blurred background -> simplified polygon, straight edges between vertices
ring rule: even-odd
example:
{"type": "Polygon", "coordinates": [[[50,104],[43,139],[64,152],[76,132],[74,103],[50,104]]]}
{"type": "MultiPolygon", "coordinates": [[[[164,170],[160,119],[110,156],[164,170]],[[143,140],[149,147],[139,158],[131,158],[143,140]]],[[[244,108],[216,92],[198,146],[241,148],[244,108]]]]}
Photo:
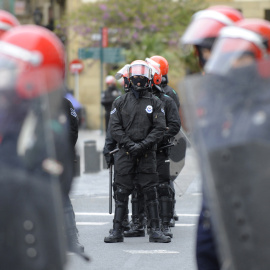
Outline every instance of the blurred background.
{"type": "MultiPolygon", "coordinates": [[[[14,14],[22,24],[35,24],[43,26],[56,33],[65,45],[67,54],[66,65],[66,86],[70,98],[79,115],[81,129],[99,129],[104,130],[104,112],[100,102],[101,94],[105,89],[105,76],[114,75],[122,66],[135,60],[158,55],[165,57],[169,63],[169,85],[176,90],[178,82],[188,73],[198,72],[192,50],[183,52],[179,45],[179,39],[191,19],[192,14],[197,11],[213,5],[228,5],[240,10],[246,18],[259,18],[270,20],[270,0],[229,0],[225,1],[213,0],[103,0],[0,0],[0,7],[14,14]]],[[[122,88],[121,81],[117,85],[122,88]]]]}

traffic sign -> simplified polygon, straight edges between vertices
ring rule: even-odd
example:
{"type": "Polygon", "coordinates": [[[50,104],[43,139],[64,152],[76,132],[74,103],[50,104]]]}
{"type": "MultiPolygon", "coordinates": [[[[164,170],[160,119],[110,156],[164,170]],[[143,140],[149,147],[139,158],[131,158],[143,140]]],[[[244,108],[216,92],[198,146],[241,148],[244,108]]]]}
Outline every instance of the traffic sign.
{"type": "MultiPolygon", "coordinates": [[[[112,64],[116,63],[125,62],[125,58],[123,54],[123,48],[114,48],[110,47],[108,48],[102,48],[103,52],[103,62],[106,63],[112,63],[112,64]]],[[[100,59],[101,54],[100,52],[100,48],[96,47],[90,47],[88,48],[80,48],[78,51],[78,55],[80,59],[89,59],[87,58],[96,59],[100,59]]]]}
{"type": "Polygon", "coordinates": [[[75,60],[71,61],[70,66],[69,64],[70,72],[74,74],[78,74],[82,72],[83,68],[84,68],[83,63],[80,59],[73,59],[75,60]]]}
{"type": "Polygon", "coordinates": [[[96,59],[100,59],[100,48],[98,47],[90,47],[88,48],[79,48],[78,53],[78,57],[81,59],[89,59],[87,58],[96,59]]]}

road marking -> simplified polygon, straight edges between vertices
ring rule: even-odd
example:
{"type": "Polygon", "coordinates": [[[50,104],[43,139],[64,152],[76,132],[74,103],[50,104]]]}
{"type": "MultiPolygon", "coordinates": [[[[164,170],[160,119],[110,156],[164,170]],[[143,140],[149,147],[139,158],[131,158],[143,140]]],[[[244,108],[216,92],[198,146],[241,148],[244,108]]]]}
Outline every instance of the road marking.
{"type": "Polygon", "coordinates": [[[186,227],[195,226],[195,224],[175,224],[175,226],[185,227],[186,225],[186,227]]]}
{"type": "MultiPolygon", "coordinates": [[[[75,215],[78,216],[113,216],[113,214],[106,213],[102,213],[88,212],[75,212],[75,215]]],[[[177,214],[178,216],[193,217],[197,217],[200,215],[198,214],[177,214]]],[[[131,215],[130,213],[129,215],[131,215]]]]}
{"type": "Polygon", "coordinates": [[[124,252],[125,252],[133,254],[176,254],[181,253],[177,251],[163,250],[124,250],[124,252]]]}
{"type": "Polygon", "coordinates": [[[110,222],[76,222],[76,225],[90,225],[94,226],[105,225],[109,223],[110,222]]]}
{"type": "Polygon", "coordinates": [[[191,193],[191,195],[196,196],[201,196],[203,194],[201,193],[191,193]]]}

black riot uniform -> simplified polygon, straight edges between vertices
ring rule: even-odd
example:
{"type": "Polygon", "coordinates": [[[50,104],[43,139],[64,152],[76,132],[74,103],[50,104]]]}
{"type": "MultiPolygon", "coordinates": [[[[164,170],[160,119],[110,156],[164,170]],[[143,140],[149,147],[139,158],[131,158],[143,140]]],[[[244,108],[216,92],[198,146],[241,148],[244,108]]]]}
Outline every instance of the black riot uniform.
{"type": "Polygon", "coordinates": [[[179,96],[178,95],[174,89],[168,85],[168,79],[167,75],[163,75],[162,78],[161,86],[165,94],[169,96],[174,100],[178,110],[179,110],[180,106],[179,96]]]}
{"type": "Polygon", "coordinates": [[[179,131],[181,127],[181,123],[178,111],[175,103],[172,98],[165,94],[159,92],[154,93],[159,96],[164,105],[166,119],[166,123],[167,129],[162,140],[158,145],[157,154],[157,167],[159,178],[159,183],[158,190],[160,206],[160,214],[162,222],[164,234],[173,237],[169,227],[170,221],[173,217],[174,204],[175,192],[171,186],[170,175],[169,150],[169,148],[164,148],[163,150],[159,150],[169,144],[170,139],[176,135],[179,131]]]}
{"type": "Polygon", "coordinates": [[[115,208],[114,225],[113,231],[109,237],[105,237],[104,241],[108,243],[115,242],[123,242],[122,227],[122,222],[126,212],[128,197],[133,189],[136,176],[137,182],[142,189],[144,194],[146,203],[148,218],[151,222],[152,230],[148,239],[152,242],[170,242],[170,238],[163,235],[159,228],[158,200],[157,191],[158,178],[156,168],[156,143],[162,138],[166,127],[165,122],[164,111],[161,101],[156,97],[149,93],[147,88],[141,89],[137,91],[131,86],[131,91],[116,99],[113,104],[110,119],[110,125],[112,137],[117,141],[120,150],[115,157],[115,181],[116,189],[114,194],[116,206],[115,208]]]}
{"type": "MultiPolygon", "coordinates": [[[[165,148],[169,143],[170,139],[178,133],[181,127],[181,123],[177,108],[174,100],[167,95],[163,93],[161,89],[157,86],[153,86],[153,93],[162,101],[165,113],[166,126],[167,128],[165,132],[163,137],[157,146],[156,158],[157,160],[158,184],[158,189],[160,212],[160,216],[162,221],[163,233],[168,236],[173,237],[169,227],[170,220],[173,218],[173,209],[174,191],[170,185],[170,173],[169,152],[169,148],[165,148]]],[[[133,237],[144,236],[144,214],[143,216],[144,209],[143,205],[144,203],[141,196],[141,192],[139,188],[137,188],[133,191],[132,198],[132,229],[124,233],[125,237],[133,237]]]]}
{"type": "MultiPolygon", "coordinates": [[[[76,249],[82,252],[84,251],[84,246],[79,243],[78,234],[78,230],[76,224],[75,215],[71,201],[68,193],[64,193],[63,196],[64,213],[67,230],[69,249],[72,251],[77,250],[76,249]]],[[[75,158],[76,158],[75,147],[78,138],[79,124],[79,120],[73,105],[67,98],[63,98],[63,107],[66,115],[68,119],[68,139],[69,139],[72,151],[70,158],[74,165],[75,165],[75,158]]],[[[75,166],[74,167],[75,172],[75,166]]]]}
{"type": "MultiPolygon", "coordinates": [[[[171,97],[174,101],[176,105],[178,110],[178,114],[179,114],[180,104],[179,97],[175,90],[171,87],[168,84],[168,77],[167,75],[163,75],[162,78],[161,87],[165,94],[171,97]]],[[[178,220],[178,215],[177,217],[175,210],[174,213],[174,219],[171,219],[171,221],[170,226],[174,226],[175,220],[178,220]]],[[[172,191],[173,189],[173,194],[175,195],[175,194],[174,182],[171,179],[170,184],[172,191]]],[[[174,197],[173,196],[174,204],[174,209],[175,207],[175,202],[176,204],[175,196],[174,197]]]]}

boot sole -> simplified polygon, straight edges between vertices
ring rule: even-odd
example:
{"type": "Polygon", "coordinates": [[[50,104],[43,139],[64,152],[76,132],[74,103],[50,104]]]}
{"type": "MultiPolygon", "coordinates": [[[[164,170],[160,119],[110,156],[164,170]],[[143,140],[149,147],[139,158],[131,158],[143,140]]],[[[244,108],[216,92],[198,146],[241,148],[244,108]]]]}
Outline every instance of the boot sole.
{"type": "Polygon", "coordinates": [[[149,239],[149,242],[162,243],[167,243],[171,242],[171,238],[170,238],[167,240],[153,239],[149,239]]]}
{"type": "Polygon", "coordinates": [[[114,239],[108,240],[104,239],[104,242],[107,243],[111,243],[124,242],[124,239],[114,239]]]}

